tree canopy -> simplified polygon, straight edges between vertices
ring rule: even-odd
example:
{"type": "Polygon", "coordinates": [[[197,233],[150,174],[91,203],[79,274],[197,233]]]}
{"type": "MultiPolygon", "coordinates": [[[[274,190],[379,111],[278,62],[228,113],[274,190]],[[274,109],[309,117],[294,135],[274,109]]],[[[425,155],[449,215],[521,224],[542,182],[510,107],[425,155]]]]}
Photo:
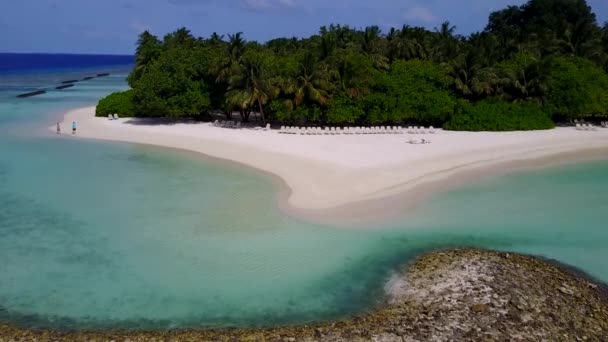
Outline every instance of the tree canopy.
{"type": "Polygon", "coordinates": [[[608,109],[608,23],[600,26],[586,0],[531,0],[521,6],[513,6],[491,13],[485,29],[465,37],[455,34],[456,28],[447,21],[432,30],[406,25],[383,32],[376,25],[360,29],[334,24],[320,28],[319,33],[305,38],[279,38],[263,43],[246,40],[241,32],[224,36],[214,33],[208,38],[196,38],[184,27],[160,39],[146,31],[141,34],[137,43],[135,65],[128,79],[131,90],[128,96],[113,96],[110,108],[129,108],[123,115],[209,117],[210,112],[221,112],[229,119],[237,112],[245,122],[253,117],[260,121],[313,125],[424,124],[442,126],[452,129],[498,130],[550,128],[554,122],[592,116],[607,116],[608,109]],[[116,105],[115,101],[130,101],[126,106],[116,105]]]}

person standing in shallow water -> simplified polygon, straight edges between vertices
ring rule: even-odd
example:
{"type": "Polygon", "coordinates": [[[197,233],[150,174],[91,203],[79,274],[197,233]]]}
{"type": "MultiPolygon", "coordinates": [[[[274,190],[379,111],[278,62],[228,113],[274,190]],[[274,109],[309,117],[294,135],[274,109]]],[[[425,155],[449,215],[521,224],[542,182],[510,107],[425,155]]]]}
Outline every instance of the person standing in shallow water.
{"type": "Polygon", "coordinates": [[[62,133],[61,132],[60,124],[58,122],[56,125],[56,133],[58,134],[62,133]]]}
{"type": "Polygon", "coordinates": [[[77,128],[75,120],[72,124],[72,134],[75,134],[76,132],[76,128],[77,128]]]}

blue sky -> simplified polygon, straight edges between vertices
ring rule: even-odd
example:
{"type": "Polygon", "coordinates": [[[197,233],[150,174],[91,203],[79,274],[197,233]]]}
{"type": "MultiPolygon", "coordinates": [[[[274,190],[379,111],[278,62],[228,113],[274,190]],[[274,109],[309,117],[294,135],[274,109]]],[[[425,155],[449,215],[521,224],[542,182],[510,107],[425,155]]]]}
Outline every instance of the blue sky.
{"type": "MultiPolygon", "coordinates": [[[[306,36],[318,31],[319,27],[331,23],[340,23],[358,27],[377,25],[384,29],[405,24],[425,26],[432,29],[446,19],[456,26],[459,33],[466,34],[483,28],[491,11],[503,8],[510,4],[521,5],[524,0],[261,0],[1,0],[0,5],[0,52],[59,52],[82,53],[133,53],[137,34],[146,29],[159,36],[185,25],[196,35],[206,36],[215,31],[221,34],[243,31],[246,38],[264,41],[275,37],[288,36],[306,36]]],[[[608,20],[608,0],[588,0],[601,23],[608,20]]]]}

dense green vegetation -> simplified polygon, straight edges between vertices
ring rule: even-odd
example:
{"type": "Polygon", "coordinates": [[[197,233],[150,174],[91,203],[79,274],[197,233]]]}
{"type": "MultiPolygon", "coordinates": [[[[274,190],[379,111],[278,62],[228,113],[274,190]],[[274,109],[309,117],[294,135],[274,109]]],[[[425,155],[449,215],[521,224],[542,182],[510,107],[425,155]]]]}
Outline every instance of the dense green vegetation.
{"type": "Polygon", "coordinates": [[[133,90],[128,90],[126,91],[113,93],[100,100],[96,108],[96,116],[106,116],[109,114],[118,114],[121,116],[126,117],[135,116],[135,111],[133,99],[133,90]]]}
{"type": "Polygon", "coordinates": [[[161,40],[147,32],[141,34],[137,45],[136,64],[128,79],[133,95],[119,97],[115,94],[100,102],[99,114],[111,109],[122,115],[153,116],[193,116],[208,117],[211,112],[222,112],[229,119],[238,112],[244,121],[252,119],[298,125],[324,125],[418,124],[440,126],[456,130],[517,130],[551,128],[557,122],[592,116],[607,116],[608,109],[608,23],[601,28],[585,0],[531,0],[522,6],[512,6],[491,14],[486,29],[466,37],[455,35],[448,21],[432,31],[419,27],[405,26],[383,33],[375,25],[361,30],[339,25],[320,28],[319,34],[306,38],[279,38],[262,44],[244,40],[240,32],[225,38],[214,33],[210,38],[195,38],[185,27],[167,35],[161,40]]]}

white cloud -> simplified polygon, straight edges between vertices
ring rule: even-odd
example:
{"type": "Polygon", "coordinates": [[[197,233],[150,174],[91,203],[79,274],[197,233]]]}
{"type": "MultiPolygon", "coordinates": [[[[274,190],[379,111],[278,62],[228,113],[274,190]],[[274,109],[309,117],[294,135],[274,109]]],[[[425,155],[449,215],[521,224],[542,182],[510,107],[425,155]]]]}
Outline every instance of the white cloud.
{"type": "Polygon", "coordinates": [[[414,6],[406,11],[405,19],[414,21],[418,21],[427,24],[439,22],[437,18],[429,8],[417,6],[414,6]]]}

